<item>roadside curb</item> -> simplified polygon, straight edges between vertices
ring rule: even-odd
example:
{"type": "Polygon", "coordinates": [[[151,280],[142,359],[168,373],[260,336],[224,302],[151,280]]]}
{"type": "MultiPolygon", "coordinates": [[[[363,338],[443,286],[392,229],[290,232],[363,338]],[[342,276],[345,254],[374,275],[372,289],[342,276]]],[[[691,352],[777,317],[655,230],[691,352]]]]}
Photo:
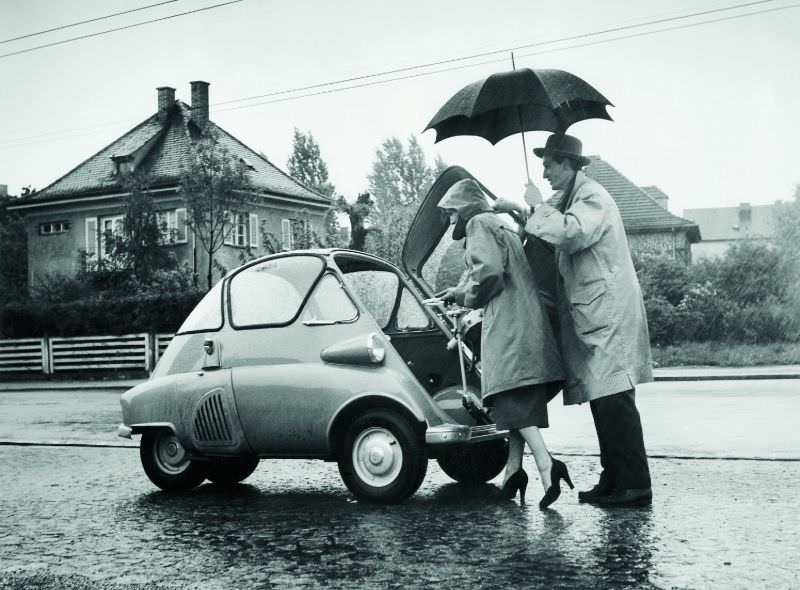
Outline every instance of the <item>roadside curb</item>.
{"type": "Polygon", "coordinates": [[[654,375],[654,381],[658,382],[671,381],[711,381],[734,380],[773,380],[800,379],[800,374],[796,373],[781,373],[779,374],[723,374],[701,375],[654,375]]]}

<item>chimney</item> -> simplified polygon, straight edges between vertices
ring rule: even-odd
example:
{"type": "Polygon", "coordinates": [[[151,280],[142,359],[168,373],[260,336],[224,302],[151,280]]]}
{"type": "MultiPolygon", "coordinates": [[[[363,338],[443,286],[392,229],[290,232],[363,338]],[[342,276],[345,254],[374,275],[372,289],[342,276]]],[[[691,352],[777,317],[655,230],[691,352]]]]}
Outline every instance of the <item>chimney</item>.
{"type": "Polygon", "coordinates": [[[158,119],[161,123],[165,121],[168,113],[174,105],[175,101],[175,89],[170,87],[157,87],[158,99],[158,119]]]}
{"type": "Polygon", "coordinates": [[[652,198],[662,207],[665,211],[669,211],[669,196],[662,194],[661,195],[657,195],[652,198]]]}
{"type": "Polygon", "coordinates": [[[752,211],[751,206],[749,202],[744,202],[739,204],[738,215],[739,224],[743,229],[748,230],[750,227],[752,219],[752,211]]]}
{"type": "Polygon", "coordinates": [[[0,184],[0,198],[9,196],[8,195],[8,191],[7,186],[6,184],[0,184]]]}
{"type": "Polygon", "coordinates": [[[190,82],[191,88],[191,116],[196,125],[202,129],[208,121],[209,115],[209,110],[208,89],[209,83],[202,81],[194,81],[190,82]]]}

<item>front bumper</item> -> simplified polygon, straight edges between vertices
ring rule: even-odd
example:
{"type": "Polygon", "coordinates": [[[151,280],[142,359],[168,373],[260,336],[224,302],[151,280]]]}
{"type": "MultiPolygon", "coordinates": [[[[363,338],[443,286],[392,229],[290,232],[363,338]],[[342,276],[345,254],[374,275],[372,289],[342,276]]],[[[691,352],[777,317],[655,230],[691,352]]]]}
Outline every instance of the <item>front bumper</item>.
{"type": "Polygon", "coordinates": [[[462,443],[475,443],[498,439],[508,436],[508,430],[497,430],[495,424],[475,426],[470,427],[465,425],[448,423],[426,429],[425,438],[426,444],[436,445],[462,443]]]}

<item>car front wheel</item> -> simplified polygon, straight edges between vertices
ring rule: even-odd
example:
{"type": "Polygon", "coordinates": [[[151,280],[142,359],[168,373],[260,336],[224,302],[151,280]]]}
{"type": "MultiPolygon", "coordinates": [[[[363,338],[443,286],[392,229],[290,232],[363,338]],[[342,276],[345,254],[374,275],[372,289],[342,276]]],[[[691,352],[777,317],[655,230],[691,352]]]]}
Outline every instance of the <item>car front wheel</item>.
{"type": "Polygon", "coordinates": [[[252,474],[258,465],[259,461],[258,457],[254,456],[248,456],[244,457],[214,458],[205,465],[205,476],[212,482],[220,486],[232,485],[241,482],[252,474]]]}
{"type": "Polygon", "coordinates": [[[341,476],[348,489],[361,501],[373,503],[390,504],[401,502],[413,494],[421,485],[427,469],[427,455],[421,437],[408,420],[394,412],[386,410],[372,410],[364,413],[354,421],[347,433],[338,464],[341,476]]]}
{"type": "Polygon", "coordinates": [[[143,433],[140,445],[140,458],[145,472],[150,480],[157,486],[166,491],[186,491],[194,488],[201,484],[206,477],[204,467],[201,463],[192,460],[175,435],[170,430],[150,430],[143,433]]]}

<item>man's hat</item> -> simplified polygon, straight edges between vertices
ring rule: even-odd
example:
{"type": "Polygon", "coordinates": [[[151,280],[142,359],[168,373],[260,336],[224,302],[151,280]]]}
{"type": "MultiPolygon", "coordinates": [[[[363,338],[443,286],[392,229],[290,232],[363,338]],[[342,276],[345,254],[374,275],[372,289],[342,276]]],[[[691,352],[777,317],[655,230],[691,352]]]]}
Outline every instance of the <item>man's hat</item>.
{"type": "Polygon", "coordinates": [[[534,148],[533,153],[538,157],[543,158],[544,156],[551,155],[565,157],[573,159],[581,167],[587,166],[592,160],[582,155],[582,144],[580,140],[575,137],[564,134],[553,134],[548,137],[545,147],[541,148],[534,148]]]}

